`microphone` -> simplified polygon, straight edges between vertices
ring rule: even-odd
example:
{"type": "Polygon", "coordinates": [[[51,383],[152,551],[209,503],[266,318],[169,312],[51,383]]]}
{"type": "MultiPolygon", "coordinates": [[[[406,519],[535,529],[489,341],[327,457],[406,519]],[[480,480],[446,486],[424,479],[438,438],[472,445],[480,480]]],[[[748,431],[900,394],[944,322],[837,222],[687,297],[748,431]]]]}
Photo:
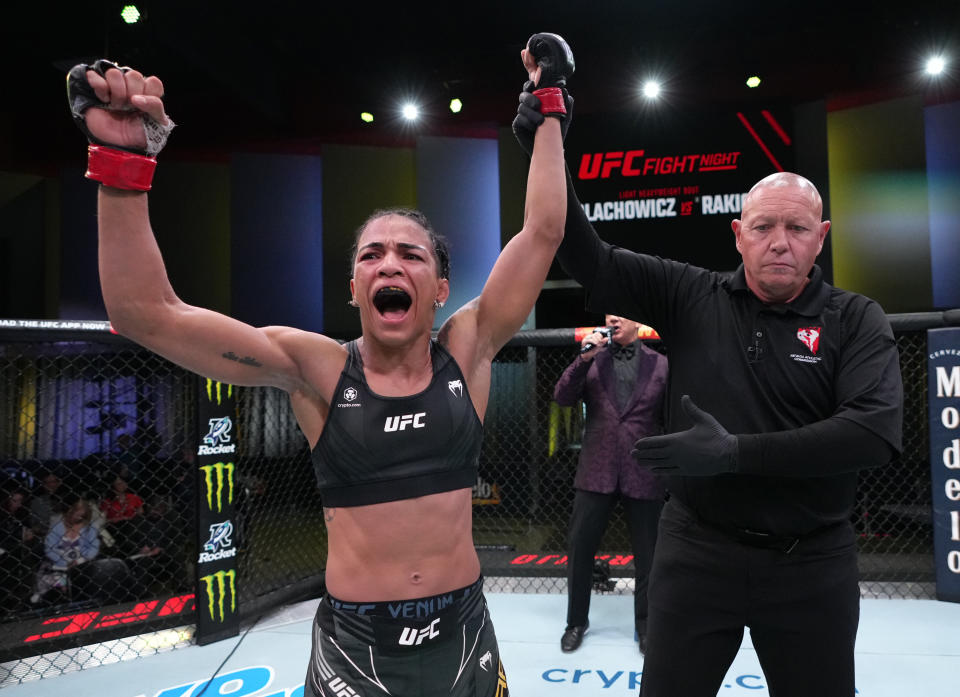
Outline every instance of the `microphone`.
{"type": "MultiPolygon", "coordinates": [[[[608,341],[608,345],[611,340],[614,329],[613,327],[598,327],[593,331],[606,337],[608,341]]],[[[582,355],[596,347],[592,342],[588,342],[582,346],[579,353],[582,355]]]]}

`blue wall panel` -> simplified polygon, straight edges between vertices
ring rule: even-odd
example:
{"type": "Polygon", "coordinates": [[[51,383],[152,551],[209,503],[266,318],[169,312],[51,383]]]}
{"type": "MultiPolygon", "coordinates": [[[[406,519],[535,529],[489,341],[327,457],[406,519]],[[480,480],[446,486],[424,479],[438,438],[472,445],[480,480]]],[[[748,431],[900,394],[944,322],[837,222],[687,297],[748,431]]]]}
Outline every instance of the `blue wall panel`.
{"type": "Polygon", "coordinates": [[[929,203],[930,235],[930,252],[934,307],[941,308],[960,307],[960,126],[960,102],[927,107],[924,112],[929,203]]]}
{"type": "Polygon", "coordinates": [[[321,158],[314,156],[259,154],[242,154],[233,157],[231,202],[232,314],[238,319],[256,325],[285,325],[313,331],[323,331],[322,182],[321,158]]]}
{"type": "Polygon", "coordinates": [[[449,240],[451,251],[451,295],[445,307],[437,313],[437,326],[465,303],[479,295],[500,251],[500,218],[498,144],[495,139],[426,137],[418,139],[416,148],[417,206],[428,216],[435,228],[449,240]]]}

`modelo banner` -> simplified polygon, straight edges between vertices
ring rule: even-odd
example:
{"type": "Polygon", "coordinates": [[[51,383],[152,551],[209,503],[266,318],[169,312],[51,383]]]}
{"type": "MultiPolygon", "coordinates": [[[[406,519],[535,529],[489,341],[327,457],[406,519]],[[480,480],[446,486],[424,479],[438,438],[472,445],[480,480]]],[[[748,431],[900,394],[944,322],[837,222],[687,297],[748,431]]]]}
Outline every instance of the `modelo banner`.
{"type": "Polygon", "coordinates": [[[723,271],[735,269],[740,263],[729,221],[740,216],[742,196],[761,178],[777,171],[795,170],[789,111],[761,108],[697,111],[681,110],[662,105],[663,109],[625,110],[620,115],[575,115],[566,147],[566,158],[578,196],[588,217],[602,239],[621,247],[723,271]]]}
{"type": "Polygon", "coordinates": [[[228,384],[201,378],[198,393],[198,432],[201,436],[197,449],[197,557],[196,572],[197,643],[202,645],[237,635],[239,628],[237,573],[237,532],[234,526],[238,479],[236,469],[237,435],[234,427],[236,416],[235,388],[228,384]]]}
{"type": "Polygon", "coordinates": [[[943,601],[960,602],[960,328],[928,329],[928,391],[930,458],[931,469],[936,580],[936,597],[943,601]]]}

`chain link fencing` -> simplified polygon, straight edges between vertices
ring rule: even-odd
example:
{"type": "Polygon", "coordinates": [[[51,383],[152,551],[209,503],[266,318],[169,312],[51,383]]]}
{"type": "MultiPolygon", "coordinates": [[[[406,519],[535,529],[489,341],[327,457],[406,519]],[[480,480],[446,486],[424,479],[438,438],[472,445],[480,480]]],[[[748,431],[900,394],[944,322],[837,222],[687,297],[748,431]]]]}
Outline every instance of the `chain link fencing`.
{"type": "MultiPolygon", "coordinates": [[[[494,578],[489,590],[521,592],[566,592],[566,535],[574,493],[572,484],[580,449],[585,414],[582,404],[563,408],[552,401],[553,388],[566,367],[576,358],[578,349],[572,330],[540,330],[519,335],[498,355],[485,426],[485,441],[481,459],[481,489],[498,491],[500,502],[497,506],[474,508],[474,535],[486,575],[494,578]]],[[[899,350],[904,389],[903,454],[884,467],[861,471],[853,522],[859,535],[862,595],[872,597],[935,597],[927,403],[926,328],[943,325],[940,313],[891,316],[899,350]]],[[[621,508],[616,506],[597,556],[609,564],[610,579],[595,577],[595,590],[632,594],[633,567],[628,532],[621,508]]],[[[653,349],[664,350],[658,342],[648,342],[653,349]]]]}
{"type": "MultiPolygon", "coordinates": [[[[190,645],[196,620],[195,569],[198,542],[195,528],[197,404],[202,379],[107,331],[7,329],[0,332],[0,516],[0,686],[190,645]]],[[[582,405],[564,408],[552,401],[554,384],[578,352],[573,329],[521,332],[496,356],[478,478],[473,490],[474,534],[489,592],[566,592],[566,534],[584,417],[582,405]]],[[[238,608],[246,624],[279,605],[320,595],[326,551],[325,528],[308,449],[283,392],[270,388],[239,388],[237,398],[237,487],[235,532],[238,608]]],[[[905,391],[904,453],[895,463],[862,473],[854,520],[860,535],[862,593],[876,597],[935,597],[926,403],[926,328],[943,324],[940,313],[892,317],[900,351],[905,391]]],[[[597,580],[597,590],[632,593],[632,560],[626,526],[618,507],[597,555],[608,562],[612,578],[597,580]]]]}

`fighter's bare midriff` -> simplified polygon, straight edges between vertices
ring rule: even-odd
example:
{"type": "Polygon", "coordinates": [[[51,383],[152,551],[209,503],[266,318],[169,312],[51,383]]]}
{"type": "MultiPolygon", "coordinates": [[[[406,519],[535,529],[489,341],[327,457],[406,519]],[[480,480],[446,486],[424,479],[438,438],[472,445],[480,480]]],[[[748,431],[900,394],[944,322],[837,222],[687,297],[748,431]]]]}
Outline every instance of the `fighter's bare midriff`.
{"type": "Polygon", "coordinates": [[[326,588],[332,596],[345,601],[371,602],[420,598],[468,586],[480,576],[480,565],[472,539],[471,489],[460,489],[421,497],[369,505],[325,510],[328,535],[328,563],[326,569],[326,588]]]}

